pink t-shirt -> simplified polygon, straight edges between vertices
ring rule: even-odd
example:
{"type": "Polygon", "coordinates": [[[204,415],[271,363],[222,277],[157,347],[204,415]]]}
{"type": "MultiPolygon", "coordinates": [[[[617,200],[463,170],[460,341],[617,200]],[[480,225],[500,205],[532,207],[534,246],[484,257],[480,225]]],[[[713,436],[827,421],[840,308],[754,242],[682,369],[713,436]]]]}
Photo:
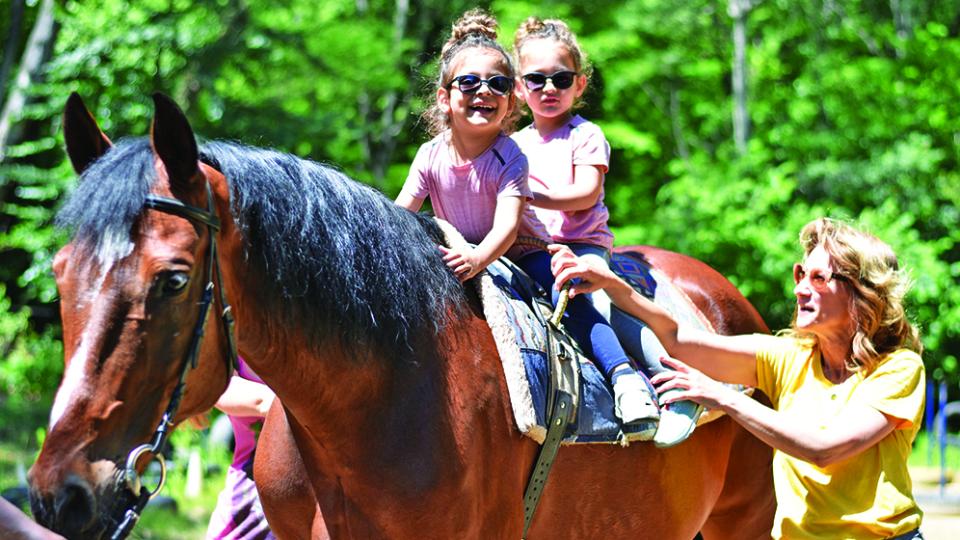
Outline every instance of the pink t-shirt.
{"type": "MultiPolygon", "coordinates": [[[[608,171],[610,148],[600,127],[577,114],[566,124],[545,137],[541,136],[532,124],[512,136],[529,160],[529,181],[531,186],[539,186],[545,190],[571,184],[574,180],[574,167],[578,165],[591,165],[599,167],[603,175],[608,171]]],[[[564,243],[581,243],[601,246],[612,250],[613,235],[607,224],[609,214],[604,202],[604,194],[602,189],[597,201],[592,208],[575,211],[564,211],[533,207],[538,218],[544,223],[553,241],[564,243]]]]}
{"type": "MultiPolygon", "coordinates": [[[[532,196],[527,181],[527,159],[513,140],[501,134],[489,148],[469,163],[457,166],[452,162],[447,130],[419,148],[401,192],[418,199],[430,198],[435,215],[449,222],[471,243],[479,244],[492,229],[498,200],[503,197],[521,197],[528,202],[532,196]]],[[[527,236],[549,241],[549,235],[528,204],[520,218],[518,236],[527,236]]],[[[537,248],[514,244],[506,254],[515,259],[537,248]]]]}

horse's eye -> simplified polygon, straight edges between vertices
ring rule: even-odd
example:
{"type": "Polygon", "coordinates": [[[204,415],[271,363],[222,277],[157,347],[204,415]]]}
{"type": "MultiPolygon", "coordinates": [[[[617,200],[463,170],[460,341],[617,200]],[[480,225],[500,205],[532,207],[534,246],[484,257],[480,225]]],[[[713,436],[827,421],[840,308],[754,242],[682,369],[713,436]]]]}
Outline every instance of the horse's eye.
{"type": "Polygon", "coordinates": [[[166,297],[173,296],[183,291],[186,287],[190,280],[189,275],[185,272],[170,272],[161,278],[160,287],[160,294],[166,297]]]}

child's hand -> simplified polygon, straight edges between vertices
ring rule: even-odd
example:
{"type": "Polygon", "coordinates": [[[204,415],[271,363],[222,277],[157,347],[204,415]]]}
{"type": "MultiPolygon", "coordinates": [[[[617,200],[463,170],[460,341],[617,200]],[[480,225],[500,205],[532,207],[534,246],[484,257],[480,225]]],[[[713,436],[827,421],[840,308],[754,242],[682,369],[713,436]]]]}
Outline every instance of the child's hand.
{"type": "Polygon", "coordinates": [[[455,248],[451,249],[443,246],[438,246],[442,254],[442,258],[446,264],[453,272],[461,282],[465,281],[473,277],[483,269],[482,261],[474,249],[467,247],[459,249],[455,248]]]}

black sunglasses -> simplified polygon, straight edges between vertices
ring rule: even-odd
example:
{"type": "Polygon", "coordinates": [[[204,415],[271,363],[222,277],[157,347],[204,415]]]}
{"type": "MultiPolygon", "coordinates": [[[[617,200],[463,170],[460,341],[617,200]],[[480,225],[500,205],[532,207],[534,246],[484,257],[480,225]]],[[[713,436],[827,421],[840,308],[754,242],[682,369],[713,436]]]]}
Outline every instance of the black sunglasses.
{"type": "Polygon", "coordinates": [[[487,79],[483,79],[476,75],[467,74],[454,77],[447,85],[448,90],[456,83],[460,91],[465,94],[476,94],[484,83],[492,93],[498,96],[504,96],[512,90],[514,82],[512,78],[501,75],[496,75],[487,79]]]}
{"type": "Polygon", "coordinates": [[[538,72],[533,72],[522,75],[526,88],[531,91],[538,91],[543,89],[549,80],[557,90],[563,90],[571,87],[578,73],[571,71],[559,71],[549,75],[538,72]]]}

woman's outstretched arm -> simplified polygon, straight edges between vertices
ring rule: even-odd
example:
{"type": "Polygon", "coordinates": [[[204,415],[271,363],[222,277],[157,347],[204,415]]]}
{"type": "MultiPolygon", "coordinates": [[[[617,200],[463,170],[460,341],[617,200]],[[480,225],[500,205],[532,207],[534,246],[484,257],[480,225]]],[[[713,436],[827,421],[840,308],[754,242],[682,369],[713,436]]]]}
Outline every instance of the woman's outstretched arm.
{"type": "Polygon", "coordinates": [[[679,358],[715,379],[725,382],[753,386],[757,385],[756,354],[769,336],[755,335],[723,336],[680,325],[667,311],[637,292],[627,283],[606,267],[590,265],[589,259],[580,259],[568,247],[561,245],[552,245],[549,249],[553,255],[552,268],[558,287],[569,281],[574,280],[570,290],[571,297],[603,289],[619,309],[643,321],[655,334],[670,355],[679,358]]]}
{"type": "Polygon", "coordinates": [[[822,467],[851,457],[876,444],[898,426],[902,421],[867,405],[852,401],[824,428],[821,419],[808,415],[788,414],[766,406],[747,395],[721,384],[683,362],[675,359],[660,359],[670,370],[656,375],[652,380],[661,393],[673,388],[665,403],[687,399],[700,403],[713,410],[722,410],[763,442],[792,456],[822,467]]]}

